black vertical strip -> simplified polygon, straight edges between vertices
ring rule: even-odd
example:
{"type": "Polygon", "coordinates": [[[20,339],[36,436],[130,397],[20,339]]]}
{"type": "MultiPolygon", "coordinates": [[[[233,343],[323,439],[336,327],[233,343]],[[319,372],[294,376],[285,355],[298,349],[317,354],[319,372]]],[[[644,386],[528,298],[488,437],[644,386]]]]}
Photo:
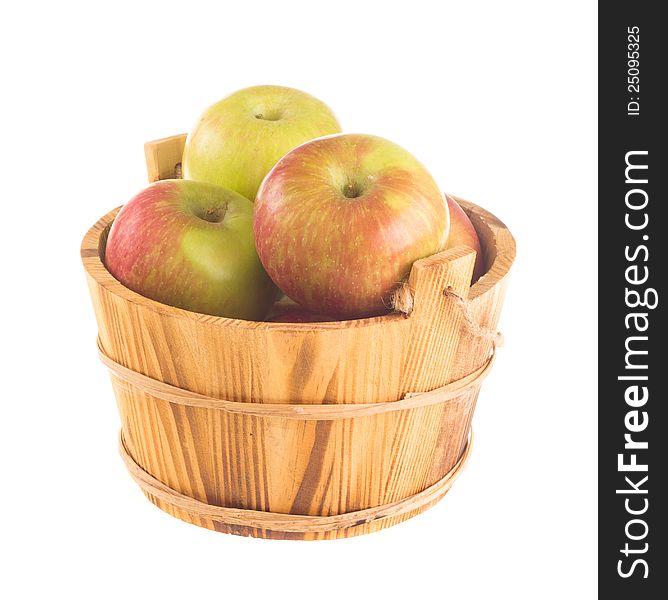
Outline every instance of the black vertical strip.
{"type": "Polygon", "coordinates": [[[668,511],[668,332],[664,310],[668,300],[665,282],[668,269],[668,218],[664,216],[668,196],[665,182],[668,175],[668,130],[665,115],[668,105],[667,89],[668,33],[659,12],[663,3],[645,1],[625,2],[599,2],[599,224],[599,582],[600,598],[668,598],[668,534],[665,515],[668,511]]]}

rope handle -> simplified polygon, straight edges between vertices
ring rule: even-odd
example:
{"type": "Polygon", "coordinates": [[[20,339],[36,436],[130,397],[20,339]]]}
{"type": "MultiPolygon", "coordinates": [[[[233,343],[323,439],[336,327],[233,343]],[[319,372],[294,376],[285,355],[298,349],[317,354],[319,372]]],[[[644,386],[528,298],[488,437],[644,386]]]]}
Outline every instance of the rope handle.
{"type": "MultiPolygon", "coordinates": [[[[466,327],[470,333],[476,337],[491,341],[495,349],[503,346],[503,335],[500,331],[482,326],[477,322],[472,313],[469,302],[456,292],[452,286],[447,286],[443,291],[443,295],[447,298],[453,300],[460,309],[462,313],[466,327]]],[[[412,313],[414,306],[414,298],[413,293],[408,282],[404,281],[395,291],[391,299],[390,304],[393,310],[400,312],[407,316],[412,313]]]]}
{"type": "Polygon", "coordinates": [[[453,300],[461,310],[465,323],[469,331],[476,337],[486,339],[492,342],[494,348],[502,347],[504,342],[503,334],[500,331],[481,326],[474,318],[470,309],[469,304],[464,298],[454,291],[451,286],[447,286],[443,291],[443,295],[448,298],[453,300]]]}

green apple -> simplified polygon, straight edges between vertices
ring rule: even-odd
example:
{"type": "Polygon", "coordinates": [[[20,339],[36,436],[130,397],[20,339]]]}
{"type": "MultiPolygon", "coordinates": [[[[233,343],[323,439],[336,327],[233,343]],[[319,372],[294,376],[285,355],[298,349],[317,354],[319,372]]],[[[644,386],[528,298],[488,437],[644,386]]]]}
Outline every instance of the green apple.
{"type": "Polygon", "coordinates": [[[340,132],[341,128],[334,114],[323,102],[306,93],[292,88],[265,85],[242,89],[230,95],[208,108],[201,116],[187,138],[182,163],[184,178],[220,185],[237,192],[254,201],[258,189],[265,176],[283,155],[304,142],[323,136],[340,132]]]}
{"type": "Polygon", "coordinates": [[[105,266],[114,277],[131,290],[162,303],[205,314],[259,321],[277,298],[278,292],[263,269],[255,248],[252,229],[253,204],[241,195],[218,186],[186,180],[164,180],[153,184],[132,198],[118,213],[110,230],[105,249],[105,266]]]}

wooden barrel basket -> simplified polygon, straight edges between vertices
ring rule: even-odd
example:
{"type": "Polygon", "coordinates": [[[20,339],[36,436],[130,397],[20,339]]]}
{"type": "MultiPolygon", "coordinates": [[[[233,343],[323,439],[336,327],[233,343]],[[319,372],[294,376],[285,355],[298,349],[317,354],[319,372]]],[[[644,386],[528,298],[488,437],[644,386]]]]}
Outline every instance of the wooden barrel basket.
{"type": "MultiPolygon", "coordinates": [[[[100,357],[109,368],[121,418],[120,451],[130,473],[152,503],[182,520],[217,531],[266,538],[310,540],[348,537],[386,528],[421,513],[443,497],[466,462],[471,448],[470,425],[482,379],[491,366],[496,345],[489,331],[495,332],[515,251],[513,236],[495,216],[471,203],[458,199],[474,224],[483,245],[486,273],[470,287],[475,252],[462,246],[415,262],[408,281],[414,307],[409,315],[394,313],[379,317],[338,322],[306,323],[251,322],[203,315],[157,303],[127,289],[110,275],[103,263],[106,238],[118,208],[100,219],[85,236],[81,251],[98,324],[100,357]]],[[[185,136],[176,136],[145,145],[150,181],[178,176],[185,136]]]]}

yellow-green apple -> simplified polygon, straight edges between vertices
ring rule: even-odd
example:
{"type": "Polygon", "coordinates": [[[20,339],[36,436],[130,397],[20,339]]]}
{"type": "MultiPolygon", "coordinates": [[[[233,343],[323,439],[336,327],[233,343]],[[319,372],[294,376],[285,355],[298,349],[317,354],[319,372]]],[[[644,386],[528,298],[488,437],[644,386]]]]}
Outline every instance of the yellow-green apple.
{"type": "Polygon", "coordinates": [[[470,247],[476,251],[476,258],[472,280],[473,284],[484,272],[484,258],[482,253],[480,240],[474,227],[468,216],[458,203],[449,195],[445,193],[450,215],[450,232],[444,249],[448,249],[462,245],[470,247]]]}
{"type": "Polygon", "coordinates": [[[109,232],[105,253],[105,264],[110,273],[125,286],[140,294],[162,303],[201,313],[250,320],[260,320],[277,297],[277,290],[263,269],[256,252],[252,230],[253,204],[241,195],[221,187],[199,182],[180,180],[164,180],[151,185],[131,199],[118,213],[109,232]]]}
{"type": "Polygon", "coordinates": [[[341,128],[334,114],[323,102],[304,92],[287,87],[263,85],[242,89],[230,95],[208,108],[201,116],[187,138],[182,161],[183,178],[208,182],[226,187],[254,200],[259,186],[266,174],[283,155],[302,143],[315,138],[340,132],[341,128]]]}
{"type": "Polygon", "coordinates": [[[254,232],[259,256],[270,277],[289,297],[313,312],[351,318],[380,314],[387,309],[392,292],[407,275],[414,261],[437,252],[448,237],[449,211],[438,186],[422,164],[402,147],[380,137],[358,134],[340,134],[310,141],[291,151],[280,160],[265,178],[257,194],[254,211],[254,232]]]}

